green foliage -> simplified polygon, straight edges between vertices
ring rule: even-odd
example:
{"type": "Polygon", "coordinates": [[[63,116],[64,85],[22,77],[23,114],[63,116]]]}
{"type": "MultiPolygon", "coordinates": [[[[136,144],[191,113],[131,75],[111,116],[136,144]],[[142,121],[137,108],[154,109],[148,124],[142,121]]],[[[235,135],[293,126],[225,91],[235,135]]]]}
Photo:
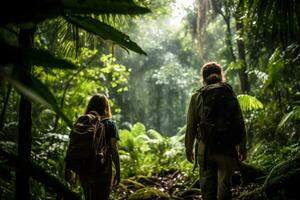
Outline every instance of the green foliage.
{"type": "Polygon", "coordinates": [[[244,111],[248,111],[261,109],[263,108],[263,104],[254,96],[246,95],[247,94],[242,94],[237,96],[240,106],[243,112],[244,111]]]}
{"type": "Polygon", "coordinates": [[[158,189],[154,188],[143,188],[139,190],[138,190],[129,197],[129,200],[131,200],[154,199],[169,200],[170,198],[168,194],[163,192],[158,189]]]}
{"type": "Polygon", "coordinates": [[[295,44],[292,44],[285,49],[277,48],[268,59],[266,63],[266,68],[258,71],[254,72],[260,81],[258,85],[260,89],[256,89],[257,96],[264,104],[264,108],[260,111],[255,111],[248,115],[247,123],[250,142],[248,143],[253,144],[265,139],[271,141],[277,141],[283,145],[287,143],[294,143],[298,141],[299,137],[299,130],[298,126],[299,120],[298,108],[299,96],[298,87],[299,89],[299,83],[298,79],[299,75],[299,68],[300,64],[299,59],[299,46],[295,44]]]}
{"type": "Polygon", "coordinates": [[[299,144],[292,144],[282,145],[275,141],[271,141],[261,140],[263,141],[259,142],[253,146],[250,152],[249,158],[250,164],[252,164],[255,166],[265,169],[269,171],[275,166],[280,163],[287,160],[294,158],[297,153],[299,152],[300,148],[299,144]]]}
{"type": "Polygon", "coordinates": [[[164,85],[175,90],[182,90],[183,92],[187,92],[186,89],[192,87],[197,84],[198,79],[197,81],[198,76],[195,70],[188,70],[184,68],[178,63],[166,63],[168,64],[162,66],[157,70],[155,70],[152,76],[152,77],[155,81],[156,86],[157,85],[164,85]]]}
{"type": "MultiPolygon", "coordinates": [[[[145,54],[145,52],[135,43],[130,40],[128,36],[108,25],[87,16],[83,17],[78,16],[75,14],[114,14],[118,13],[127,14],[140,14],[149,12],[150,10],[138,6],[131,1],[120,1],[116,2],[106,1],[98,1],[92,0],[81,3],[71,0],[61,2],[60,9],[56,9],[55,2],[39,2],[31,1],[24,5],[20,2],[19,6],[24,6],[24,12],[21,17],[10,13],[8,16],[3,17],[1,24],[4,25],[12,24],[17,28],[29,30],[34,38],[36,24],[35,23],[63,16],[67,20],[75,25],[84,29],[88,32],[99,35],[104,39],[108,39],[112,40],[120,45],[124,48],[128,48],[137,52],[145,54]],[[38,10],[43,10],[43,12],[31,12],[32,9],[26,9],[31,7],[38,10]]],[[[55,64],[57,68],[69,68],[69,66],[74,67],[66,61],[57,59],[50,54],[44,51],[34,49],[32,44],[27,48],[28,52],[24,51],[21,46],[15,48],[6,42],[5,43],[6,38],[0,35],[1,50],[7,54],[4,61],[0,65],[15,64],[15,55],[18,56],[17,60],[22,60],[28,64],[29,68],[33,65],[41,65],[44,67],[55,64]],[[35,61],[30,63],[29,61],[35,61]]],[[[10,74],[4,76],[10,81],[14,87],[17,87],[18,91],[32,100],[33,98],[44,105],[52,107],[57,114],[61,116],[71,128],[72,123],[70,121],[55,102],[53,96],[45,85],[36,79],[35,82],[29,71],[29,74],[22,74],[22,76],[26,76],[30,83],[26,83],[18,80],[12,80],[16,77],[10,78],[10,74]],[[41,98],[39,95],[44,92],[46,94],[46,99],[41,98]],[[50,101],[46,101],[47,97],[50,97],[50,101]]],[[[11,10],[15,7],[9,2],[4,9],[13,11],[11,10]]],[[[17,33],[20,38],[21,36],[21,31],[17,33]]]]}
{"type": "Polygon", "coordinates": [[[76,0],[63,0],[58,4],[57,2],[35,1],[21,2],[17,2],[24,12],[21,16],[15,8],[16,1],[8,2],[2,9],[6,12],[1,12],[1,25],[14,24],[22,25],[23,27],[27,27],[31,25],[48,19],[55,18],[60,16],[82,14],[86,15],[89,14],[93,14],[97,15],[102,14],[142,14],[150,12],[149,9],[138,6],[130,0],[108,1],[89,0],[83,2],[79,2],[76,0]],[[43,12],[33,12],[32,9],[33,8],[37,10],[43,12]]]}
{"type": "Polygon", "coordinates": [[[280,78],[281,80],[281,77],[284,71],[284,69],[286,62],[282,56],[281,52],[279,48],[277,48],[274,52],[269,59],[268,68],[268,75],[269,73],[268,79],[266,84],[272,86],[277,83],[280,78]]]}
{"type": "Polygon", "coordinates": [[[52,108],[58,114],[62,117],[69,127],[71,127],[72,123],[68,118],[60,109],[53,94],[48,90],[48,88],[37,79],[32,76],[33,75],[28,75],[26,82],[22,82],[18,81],[18,79],[13,78],[8,75],[2,74],[1,76],[3,77],[11,83],[19,92],[27,97],[32,100],[52,108]]]}
{"type": "MultiPolygon", "coordinates": [[[[60,108],[74,121],[76,117],[83,114],[90,97],[91,96],[96,93],[104,93],[108,95],[113,92],[120,93],[127,91],[127,83],[130,72],[124,65],[117,64],[115,59],[110,55],[103,55],[98,59],[96,61],[95,57],[99,51],[92,51],[85,48],[81,50],[81,53],[76,60],[73,61],[76,63],[82,63],[83,66],[71,75],[59,70],[46,71],[42,68],[36,68],[35,73],[46,85],[51,86],[52,90],[60,101],[60,108]],[[89,63],[91,59],[94,62],[89,63]]],[[[38,119],[44,117],[38,122],[43,123],[43,119],[47,118],[46,113],[48,113],[50,118],[52,116],[52,120],[50,119],[50,124],[48,120],[46,125],[53,127],[54,123],[53,113],[49,113],[49,111],[44,112],[45,107],[40,107],[40,112],[37,113],[38,119]]],[[[113,97],[110,98],[112,107],[116,112],[120,112],[119,108],[115,105],[113,97]]]]}
{"type": "Polygon", "coordinates": [[[185,12],[181,7],[176,10],[169,6],[174,11],[163,16],[159,19],[152,19],[156,17],[150,15],[151,19],[143,17],[142,20],[133,20],[130,32],[134,40],[142,44],[148,56],[146,57],[141,57],[137,55],[129,55],[122,51],[116,50],[116,57],[119,61],[132,69],[128,84],[128,92],[118,98],[119,99],[116,103],[121,107],[121,122],[135,123],[139,121],[146,125],[160,132],[170,136],[176,134],[178,127],[185,126],[185,114],[187,105],[192,92],[198,89],[199,77],[199,66],[198,59],[195,55],[196,49],[196,45],[189,31],[185,28],[186,22],[184,19],[180,24],[176,11],[185,12]]]}
{"type": "MultiPolygon", "coordinates": [[[[18,2],[24,16],[17,15],[16,2],[12,0],[0,8],[8,12],[0,12],[0,47],[2,58],[0,62],[0,102],[8,100],[6,108],[1,108],[4,124],[0,132],[1,147],[14,154],[17,150],[18,114],[19,91],[34,100],[32,109],[33,131],[32,158],[49,173],[63,181],[64,157],[70,129],[59,120],[62,116],[69,124],[82,114],[91,95],[100,92],[108,94],[115,119],[120,128],[120,146],[122,182],[120,191],[115,193],[116,198],[123,198],[123,192],[130,194],[135,190],[145,188],[149,183],[161,190],[167,190],[165,184],[171,187],[169,194],[176,195],[184,194],[195,174],[192,173],[192,165],[186,161],[184,145],[184,127],[176,134],[179,128],[185,126],[186,110],[192,92],[199,87],[199,66],[208,61],[218,61],[224,68],[227,80],[236,90],[240,84],[236,73],[246,63],[248,67],[247,74],[251,83],[251,91],[247,94],[238,95],[239,102],[244,113],[247,129],[249,153],[248,162],[259,167],[269,170],[275,165],[294,156],[299,150],[300,129],[299,123],[300,113],[299,104],[300,100],[299,89],[300,65],[299,42],[295,42],[294,33],[299,31],[298,23],[299,13],[294,1],[289,1],[281,8],[278,0],[274,1],[237,1],[227,0],[223,2],[211,1],[199,1],[212,3],[210,8],[200,5],[200,9],[212,9],[211,18],[207,20],[205,32],[201,40],[197,40],[196,24],[198,20],[195,8],[181,9],[175,7],[174,0],[162,1],[137,0],[133,1],[63,0],[59,7],[55,1],[34,1],[18,2]],[[38,23],[34,41],[35,48],[24,52],[17,46],[20,30],[34,28],[38,23]],[[26,84],[19,80],[23,74],[16,78],[12,67],[22,57],[26,57],[25,61],[34,66],[26,84]],[[246,61],[237,59],[238,55],[235,39],[244,40],[246,61]],[[236,33],[236,15],[242,8],[244,12],[241,21],[245,27],[236,33]],[[147,6],[153,10],[152,14],[137,19],[118,14],[140,14],[150,12],[142,6],[147,6]],[[127,50],[131,50],[139,54],[129,54],[115,47],[118,45],[127,50]],[[197,55],[199,42],[203,42],[201,56],[197,55]],[[186,14],[181,22],[178,17],[186,14]],[[31,12],[33,7],[40,12],[31,12]],[[147,57],[138,55],[147,52],[147,57]],[[14,87],[10,92],[11,83],[14,87]],[[136,44],[142,44],[143,49],[136,44]],[[171,182],[165,181],[170,177],[171,182]],[[293,40],[294,44],[288,45],[293,40]]],[[[15,173],[7,170],[1,159],[0,164],[0,191],[3,196],[9,199],[13,198],[15,173]]],[[[33,198],[55,199],[54,194],[45,186],[33,180],[32,185],[33,198]]],[[[72,189],[82,193],[78,186],[72,189]]]]}
{"type": "Polygon", "coordinates": [[[257,1],[249,0],[241,2],[245,4],[244,9],[245,23],[249,31],[251,30],[256,35],[257,39],[266,42],[271,42],[274,46],[274,44],[287,46],[289,43],[299,41],[298,34],[300,27],[296,22],[300,20],[299,11],[299,5],[297,1],[287,0],[284,4],[279,0],[255,0],[257,1]],[[264,37],[257,38],[261,36],[264,37]]]}
{"type": "Polygon", "coordinates": [[[184,171],[190,171],[192,167],[185,159],[185,152],[183,143],[184,135],[179,134],[171,137],[167,137],[163,136],[155,130],[146,130],[145,126],[141,123],[137,123],[129,130],[120,130],[120,144],[121,170],[123,173],[123,177],[125,178],[137,175],[150,175],[164,170],[162,169],[170,169],[175,168],[184,171]]]}
{"type": "MultiPolygon", "coordinates": [[[[70,69],[76,69],[77,66],[70,62],[66,60],[58,58],[54,56],[50,53],[46,51],[37,49],[29,49],[28,51],[24,52],[19,48],[8,43],[0,37],[0,46],[3,58],[0,62],[0,67],[4,67],[7,64],[16,64],[18,60],[22,59],[22,55],[26,57],[27,57],[28,61],[31,65],[44,66],[45,68],[49,68],[70,69]]],[[[21,67],[18,65],[16,65],[17,68],[21,67]]]]}
{"type": "Polygon", "coordinates": [[[293,120],[300,119],[300,106],[296,106],[292,109],[293,110],[283,116],[279,124],[278,123],[278,128],[282,128],[284,125],[285,123],[286,125],[287,121],[293,120]]]}
{"type": "Polygon", "coordinates": [[[130,40],[129,36],[128,36],[105,23],[99,21],[92,18],[83,17],[77,16],[70,16],[66,17],[67,20],[68,21],[77,26],[84,29],[89,32],[92,33],[96,34],[102,37],[103,39],[110,40],[118,44],[122,47],[126,49],[127,48],[138,53],[146,55],[146,53],[134,42],[130,40]]]}

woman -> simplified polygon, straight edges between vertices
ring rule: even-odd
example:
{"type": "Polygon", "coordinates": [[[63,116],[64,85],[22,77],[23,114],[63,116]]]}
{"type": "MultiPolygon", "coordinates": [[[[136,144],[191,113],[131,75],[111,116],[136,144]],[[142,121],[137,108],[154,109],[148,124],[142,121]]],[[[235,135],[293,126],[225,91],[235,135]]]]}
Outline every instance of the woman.
{"type": "MultiPolygon", "coordinates": [[[[109,156],[107,156],[103,169],[99,170],[94,174],[88,174],[90,175],[82,174],[78,174],[82,187],[84,191],[84,195],[86,200],[105,200],[109,199],[112,177],[112,163],[114,164],[116,173],[113,180],[113,186],[117,186],[120,181],[120,167],[118,149],[117,142],[118,144],[119,137],[117,128],[115,124],[111,119],[112,117],[111,110],[108,99],[105,95],[101,94],[95,94],[90,100],[86,109],[85,114],[93,113],[97,112],[100,117],[102,122],[104,123],[106,139],[106,143],[109,144],[109,156]]],[[[68,171],[65,175],[68,176],[68,171]]],[[[70,177],[66,177],[67,180],[70,177]]]]}
{"type": "MultiPolygon", "coordinates": [[[[240,161],[246,160],[246,142],[244,122],[238,103],[233,105],[238,105],[229,111],[236,111],[238,112],[233,112],[235,116],[230,116],[236,123],[234,129],[230,129],[230,132],[238,132],[241,139],[237,144],[223,143],[220,149],[216,148],[218,144],[213,144],[208,142],[208,138],[213,136],[207,134],[215,131],[212,129],[201,129],[202,124],[206,122],[204,118],[208,116],[206,115],[209,110],[204,100],[204,92],[207,92],[208,88],[218,88],[223,87],[232,94],[234,94],[229,84],[225,83],[225,82],[221,66],[213,61],[202,66],[201,77],[203,80],[203,87],[192,96],[187,116],[187,125],[185,141],[187,161],[193,162],[194,158],[193,147],[196,139],[198,143],[197,157],[200,168],[202,196],[204,200],[231,200],[231,178],[235,169],[238,157],[240,161]],[[206,139],[202,136],[207,136],[206,139]],[[210,132],[207,130],[213,130],[210,132]]],[[[212,97],[223,101],[215,101],[219,104],[209,104],[216,106],[220,112],[228,113],[224,109],[233,104],[226,104],[226,99],[219,98],[223,96],[218,97],[212,97]],[[220,108],[224,103],[224,107],[220,108]]],[[[217,120],[208,122],[214,125],[213,127],[217,126],[217,120]]],[[[218,114],[214,113],[212,114],[219,116],[218,114]]],[[[214,142],[215,140],[209,140],[214,142]]]]}

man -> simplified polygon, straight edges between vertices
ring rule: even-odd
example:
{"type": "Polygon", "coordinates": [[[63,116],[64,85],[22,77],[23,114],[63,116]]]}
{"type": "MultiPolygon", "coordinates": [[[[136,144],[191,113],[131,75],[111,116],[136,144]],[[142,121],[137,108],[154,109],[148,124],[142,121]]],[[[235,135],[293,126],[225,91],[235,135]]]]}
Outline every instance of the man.
{"type": "Polygon", "coordinates": [[[214,62],[206,63],[202,68],[201,74],[203,81],[203,87],[192,95],[187,116],[187,128],[185,138],[186,155],[189,162],[194,162],[194,155],[193,148],[196,140],[197,165],[200,164],[200,172],[201,178],[200,185],[202,192],[202,196],[204,200],[226,200],[231,199],[231,178],[238,162],[246,159],[246,137],[243,117],[236,97],[230,85],[224,82],[223,72],[220,65],[214,62]]]}

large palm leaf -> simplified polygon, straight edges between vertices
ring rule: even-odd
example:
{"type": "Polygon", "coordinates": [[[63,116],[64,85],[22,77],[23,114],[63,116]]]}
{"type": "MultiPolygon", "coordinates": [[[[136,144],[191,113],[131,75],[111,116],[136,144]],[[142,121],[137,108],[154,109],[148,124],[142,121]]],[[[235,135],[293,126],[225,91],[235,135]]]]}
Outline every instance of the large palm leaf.
{"type": "Polygon", "coordinates": [[[0,25],[15,24],[20,24],[37,23],[60,16],[78,14],[93,14],[97,15],[102,14],[143,14],[149,12],[149,9],[142,7],[138,6],[130,0],[120,0],[116,1],[106,0],[84,0],[80,1],[76,0],[64,0],[58,1],[38,0],[40,1],[32,0],[25,1],[17,0],[13,0],[9,1],[5,1],[1,6],[0,11],[0,25]]]}

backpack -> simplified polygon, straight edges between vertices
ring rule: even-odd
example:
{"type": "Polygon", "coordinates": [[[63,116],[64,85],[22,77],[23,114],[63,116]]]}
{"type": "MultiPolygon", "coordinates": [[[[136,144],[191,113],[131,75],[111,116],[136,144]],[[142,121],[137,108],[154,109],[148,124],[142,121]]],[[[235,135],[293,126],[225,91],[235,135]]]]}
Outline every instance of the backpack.
{"type": "Polygon", "coordinates": [[[102,169],[105,163],[108,153],[108,146],[105,135],[105,126],[98,113],[92,111],[90,113],[80,116],[77,120],[72,129],[70,133],[70,140],[69,145],[67,151],[66,160],[67,168],[72,170],[77,174],[92,174],[102,169]]]}
{"type": "Polygon", "coordinates": [[[205,86],[200,92],[200,98],[202,98],[202,103],[200,106],[200,122],[198,125],[200,137],[199,138],[206,144],[216,149],[225,149],[231,146],[235,146],[239,144],[242,140],[245,134],[244,129],[244,124],[242,120],[241,113],[238,101],[232,89],[229,84],[223,83],[216,83],[205,86]]]}

